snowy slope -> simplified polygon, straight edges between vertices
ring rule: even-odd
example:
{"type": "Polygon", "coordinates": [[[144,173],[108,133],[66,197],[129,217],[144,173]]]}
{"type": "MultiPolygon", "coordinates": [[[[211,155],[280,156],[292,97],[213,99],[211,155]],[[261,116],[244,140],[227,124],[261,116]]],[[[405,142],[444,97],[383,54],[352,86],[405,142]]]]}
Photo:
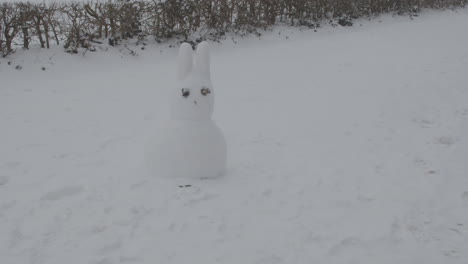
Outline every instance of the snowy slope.
{"type": "Polygon", "coordinates": [[[0,59],[0,261],[5,264],[162,263],[435,263],[466,263],[468,259],[468,76],[468,9],[424,14],[416,19],[386,17],[351,28],[324,28],[318,32],[284,29],[265,35],[262,40],[248,39],[212,46],[212,77],[216,95],[214,119],[224,132],[228,145],[228,173],[224,178],[213,180],[174,180],[149,177],[143,165],[143,148],[147,139],[158,136],[157,128],[168,115],[167,91],[174,84],[176,50],[151,46],[134,57],[115,50],[81,55],[68,55],[59,48],[46,51],[19,51],[12,59],[0,59]]]}

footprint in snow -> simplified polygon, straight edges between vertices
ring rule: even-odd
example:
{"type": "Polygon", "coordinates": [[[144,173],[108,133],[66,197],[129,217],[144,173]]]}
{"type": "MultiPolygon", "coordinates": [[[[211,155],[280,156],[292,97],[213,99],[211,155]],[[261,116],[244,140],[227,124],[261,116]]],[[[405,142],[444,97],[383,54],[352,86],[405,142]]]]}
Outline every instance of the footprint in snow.
{"type": "Polygon", "coordinates": [[[19,167],[22,163],[18,161],[14,161],[12,162],[8,162],[3,165],[4,168],[10,169],[14,169],[19,167]]]}
{"type": "Polygon", "coordinates": [[[285,263],[284,259],[278,256],[273,255],[271,256],[266,256],[259,259],[254,263],[258,264],[280,264],[285,263]]]}
{"type": "Polygon", "coordinates": [[[456,116],[460,117],[461,118],[467,117],[468,115],[468,109],[461,109],[459,110],[458,110],[455,112],[456,116]]]}
{"type": "Polygon", "coordinates": [[[357,250],[355,249],[363,250],[366,244],[359,239],[355,237],[346,237],[336,244],[329,249],[328,253],[331,255],[337,255],[347,250],[357,250]]]}
{"type": "Polygon", "coordinates": [[[12,208],[16,205],[16,201],[14,200],[12,201],[11,201],[4,203],[0,204],[0,218],[4,216],[4,215],[8,210],[12,208]]]}
{"type": "Polygon", "coordinates": [[[435,122],[426,119],[420,118],[413,118],[412,121],[416,124],[420,126],[418,127],[425,128],[430,128],[434,126],[435,124],[435,122]]]}
{"type": "Polygon", "coordinates": [[[108,149],[106,148],[110,147],[115,144],[118,144],[124,141],[127,141],[133,138],[128,136],[125,136],[121,137],[111,138],[104,141],[99,147],[99,151],[101,150],[108,149]]]}
{"type": "Polygon", "coordinates": [[[416,166],[421,168],[425,168],[428,163],[427,162],[427,161],[419,157],[415,157],[413,160],[413,162],[416,166]]]}
{"type": "Polygon", "coordinates": [[[19,227],[15,227],[10,233],[9,242],[9,248],[12,249],[19,245],[25,238],[25,237],[19,227]]]}
{"type": "Polygon", "coordinates": [[[15,149],[18,151],[29,150],[35,148],[37,148],[43,146],[43,144],[30,143],[32,144],[27,144],[20,146],[15,149]]]}
{"type": "Polygon", "coordinates": [[[106,161],[102,160],[97,160],[95,161],[85,162],[77,163],[76,166],[79,167],[85,167],[96,168],[101,167],[106,164],[106,161]]]}
{"type": "Polygon", "coordinates": [[[451,250],[444,250],[443,253],[445,256],[450,257],[459,257],[459,254],[457,250],[453,249],[451,250]]]}
{"type": "Polygon", "coordinates": [[[121,241],[118,241],[105,245],[99,249],[98,248],[98,253],[103,255],[106,254],[116,251],[121,250],[119,249],[123,246],[122,245],[121,241]]]}
{"type": "Polygon", "coordinates": [[[468,207],[468,191],[464,191],[466,192],[463,192],[462,197],[463,202],[466,207],[468,207]]]}
{"type": "Polygon", "coordinates": [[[375,198],[374,198],[367,196],[362,195],[358,195],[356,199],[362,203],[369,203],[375,201],[375,198]]]}
{"type": "Polygon", "coordinates": [[[139,262],[138,263],[143,261],[143,259],[139,257],[129,256],[120,256],[119,260],[121,264],[122,263],[135,263],[139,262]]]}
{"type": "Polygon", "coordinates": [[[204,202],[211,200],[219,196],[215,194],[206,194],[198,198],[192,199],[188,201],[183,205],[187,206],[191,206],[204,202]]]}
{"type": "Polygon", "coordinates": [[[76,185],[78,186],[67,186],[47,193],[41,197],[41,200],[53,201],[60,200],[66,197],[73,196],[82,193],[85,189],[81,186],[76,185]]]}
{"type": "Polygon", "coordinates": [[[435,143],[438,144],[448,146],[450,146],[456,143],[457,139],[453,138],[454,137],[442,136],[444,137],[439,137],[435,139],[435,143]]]}
{"type": "Polygon", "coordinates": [[[0,186],[5,185],[9,182],[9,177],[5,176],[0,176],[0,186]]]}

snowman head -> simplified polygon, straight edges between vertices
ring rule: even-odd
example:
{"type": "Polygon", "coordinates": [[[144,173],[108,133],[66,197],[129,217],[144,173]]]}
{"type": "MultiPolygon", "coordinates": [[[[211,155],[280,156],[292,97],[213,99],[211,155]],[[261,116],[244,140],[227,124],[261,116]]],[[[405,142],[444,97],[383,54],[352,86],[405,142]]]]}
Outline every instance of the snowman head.
{"type": "Polygon", "coordinates": [[[213,112],[214,99],[212,83],[210,77],[210,62],[208,46],[208,42],[201,42],[198,46],[194,56],[192,48],[190,44],[186,43],[181,44],[178,57],[177,84],[176,89],[172,91],[172,119],[199,121],[210,120],[213,112]]]}

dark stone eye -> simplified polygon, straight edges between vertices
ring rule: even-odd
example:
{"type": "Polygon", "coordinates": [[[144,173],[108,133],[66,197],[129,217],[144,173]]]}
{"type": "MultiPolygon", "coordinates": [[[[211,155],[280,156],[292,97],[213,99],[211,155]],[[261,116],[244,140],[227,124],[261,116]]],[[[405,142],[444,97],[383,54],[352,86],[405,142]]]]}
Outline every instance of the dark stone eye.
{"type": "Polygon", "coordinates": [[[210,89],[206,88],[202,88],[201,90],[201,94],[205,96],[211,93],[210,89]]]}
{"type": "Polygon", "coordinates": [[[182,96],[186,98],[190,95],[190,90],[186,88],[184,88],[180,91],[182,91],[182,96]]]}

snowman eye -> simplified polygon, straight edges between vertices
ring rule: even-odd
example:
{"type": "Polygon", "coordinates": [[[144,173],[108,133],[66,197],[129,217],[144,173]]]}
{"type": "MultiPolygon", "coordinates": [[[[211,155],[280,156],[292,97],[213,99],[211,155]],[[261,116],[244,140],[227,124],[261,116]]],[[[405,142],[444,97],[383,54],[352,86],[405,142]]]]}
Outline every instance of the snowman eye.
{"type": "Polygon", "coordinates": [[[201,89],[201,94],[205,96],[211,93],[210,89],[209,89],[205,87],[201,89]]]}
{"type": "Polygon", "coordinates": [[[184,89],[181,89],[182,93],[182,95],[185,99],[186,98],[190,95],[190,90],[186,88],[182,88],[184,89]]]}

